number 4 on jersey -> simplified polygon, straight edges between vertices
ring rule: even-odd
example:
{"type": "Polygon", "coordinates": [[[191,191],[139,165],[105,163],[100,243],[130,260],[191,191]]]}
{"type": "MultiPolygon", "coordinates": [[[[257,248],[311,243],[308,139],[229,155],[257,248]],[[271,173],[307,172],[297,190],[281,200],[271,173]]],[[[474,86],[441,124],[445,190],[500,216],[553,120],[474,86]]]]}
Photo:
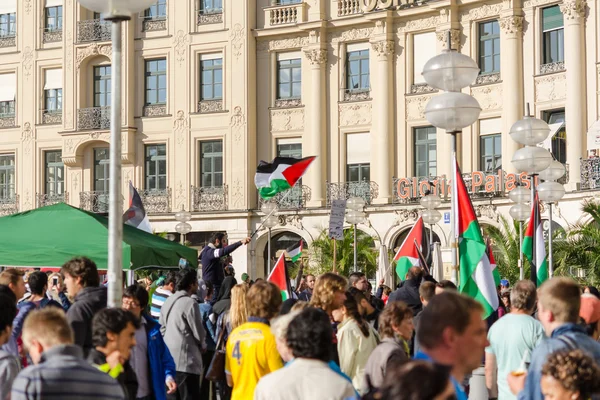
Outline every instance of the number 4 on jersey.
{"type": "Polygon", "coordinates": [[[238,365],[242,364],[241,363],[242,353],[241,355],[240,348],[240,341],[237,341],[234,346],[232,354],[232,357],[237,360],[238,365]]]}

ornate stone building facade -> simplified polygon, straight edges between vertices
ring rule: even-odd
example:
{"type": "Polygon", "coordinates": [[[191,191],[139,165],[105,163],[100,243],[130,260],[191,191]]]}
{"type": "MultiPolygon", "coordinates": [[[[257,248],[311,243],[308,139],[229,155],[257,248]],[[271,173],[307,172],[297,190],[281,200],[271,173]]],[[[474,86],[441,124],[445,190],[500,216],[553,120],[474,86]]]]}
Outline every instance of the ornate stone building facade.
{"type": "MultiPolygon", "coordinates": [[[[191,245],[201,247],[211,231],[226,231],[232,242],[248,235],[259,226],[262,215],[253,179],[257,162],[278,156],[318,156],[298,187],[274,200],[279,205],[280,225],[273,229],[274,252],[300,238],[310,244],[327,225],[331,200],[359,195],[367,201],[368,224],[358,226],[379,244],[393,250],[419,213],[418,199],[428,180],[443,183],[450,174],[450,136],[430,126],[424,116],[425,105],[438,92],[426,84],[420,73],[426,61],[449,46],[476,59],[482,71],[476,82],[464,91],[474,96],[483,108],[479,121],[460,135],[458,155],[483,223],[496,224],[510,206],[502,180],[513,171],[510,160],[518,145],[507,135],[511,125],[524,115],[526,103],[535,117],[548,119],[553,137],[545,144],[569,169],[567,197],[555,210],[558,223],[565,228],[580,217],[577,204],[593,195],[600,180],[600,164],[587,156],[599,148],[596,124],[599,112],[598,5],[594,1],[570,0],[433,1],[393,0],[159,0],[155,6],[128,22],[124,30],[123,107],[123,190],[130,180],[139,190],[156,231],[175,234],[174,213],[182,208],[193,212],[191,245]]],[[[108,169],[111,43],[108,23],[73,0],[4,0],[0,10],[0,208],[4,215],[61,201],[97,212],[106,212],[108,169]]],[[[236,251],[234,263],[239,272],[248,271],[254,277],[265,276],[266,229],[260,230],[251,245],[236,251]]],[[[446,247],[449,225],[444,218],[433,230],[446,247]]],[[[440,211],[447,213],[450,205],[445,201],[440,211]]]]}

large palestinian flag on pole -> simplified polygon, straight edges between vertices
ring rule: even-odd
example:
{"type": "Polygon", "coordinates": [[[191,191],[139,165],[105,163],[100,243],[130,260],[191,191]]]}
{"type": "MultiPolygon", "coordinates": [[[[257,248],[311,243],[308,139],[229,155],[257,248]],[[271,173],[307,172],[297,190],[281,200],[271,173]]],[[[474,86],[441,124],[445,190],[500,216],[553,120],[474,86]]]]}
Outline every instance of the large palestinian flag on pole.
{"type": "Polygon", "coordinates": [[[454,220],[459,243],[458,253],[460,269],[460,278],[459,291],[472,297],[479,301],[484,306],[484,320],[498,308],[499,303],[491,265],[486,252],[487,247],[482,235],[481,230],[466,187],[456,160],[454,158],[454,175],[452,196],[455,196],[456,203],[454,220]]]}
{"type": "Polygon", "coordinates": [[[281,292],[284,301],[291,298],[291,288],[289,285],[289,281],[287,271],[285,264],[285,252],[282,252],[273,269],[267,279],[268,282],[271,282],[278,286],[281,292]]]}
{"type": "Polygon", "coordinates": [[[527,257],[530,262],[532,270],[534,270],[536,279],[534,283],[538,286],[548,279],[548,270],[546,256],[545,244],[543,236],[543,226],[540,218],[539,199],[536,193],[532,209],[531,215],[524,238],[522,246],[522,252],[527,257]],[[535,261],[533,256],[534,250],[536,255],[535,261]]]}
{"type": "Polygon", "coordinates": [[[255,177],[255,184],[261,197],[267,200],[272,198],[278,194],[293,187],[296,183],[303,175],[307,169],[316,157],[312,156],[301,159],[281,157],[277,157],[270,163],[263,161],[259,163],[255,177]]]}
{"type": "Polygon", "coordinates": [[[299,260],[302,255],[303,247],[303,240],[300,240],[299,243],[286,250],[287,255],[291,258],[292,262],[295,262],[299,260]]]}
{"type": "Polygon", "coordinates": [[[422,217],[419,217],[405,239],[394,257],[394,262],[396,262],[396,273],[401,280],[405,279],[409,269],[414,266],[420,266],[419,250],[422,249],[423,235],[423,222],[422,217]],[[419,249],[417,247],[418,244],[419,249]]]}

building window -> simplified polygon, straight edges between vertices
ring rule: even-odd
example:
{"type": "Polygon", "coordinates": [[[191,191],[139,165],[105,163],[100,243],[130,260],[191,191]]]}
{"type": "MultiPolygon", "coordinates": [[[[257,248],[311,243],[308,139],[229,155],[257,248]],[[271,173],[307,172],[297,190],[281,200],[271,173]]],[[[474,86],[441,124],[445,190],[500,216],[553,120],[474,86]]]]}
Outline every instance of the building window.
{"type": "Polygon", "coordinates": [[[480,170],[487,173],[492,173],[501,168],[502,159],[501,154],[502,149],[501,142],[501,134],[493,134],[489,135],[484,135],[480,137],[480,170]]]}
{"type": "Polygon", "coordinates": [[[200,0],[200,12],[203,14],[207,14],[222,13],[223,9],[222,2],[222,0],[200,0]]]}
{"type": "Polygon", "coordinates": [[[44,113],[62,113],[62,69],[46,69],[44,74],[45,78],[44,87],[44,113]]]}
{"type": "Polygon", "coordinates": [[[347,89],[350,91],[365,91],[370,89],[370,84],[369,49],[364,50],[354,51],[347,53],[347,89]]]}
{"type": "Polygon", "coordinates": [[[289,60],[282,60],[278,61],[278,86],[277,99],[299,99],[301,96],[301,86],[302,82],[301,77],[301,59],[293,59],[289,60]]]}
{"type": "Polygon", "coordinates": [[[287,140],[279,140],[277,144],[277,157],[284,157],[302,159],[302,143],[287,143],[287,140]]]}
{"type": "Polygon", "coordinates": [[[223,75],[222,58],[218,58],[216,59],[207,59],[201,60],[201,69],[200,73],[201,77],[201,101],[210,100],[222,100],[223,80],[223,75]]]}
{"type": "Polygon", "coordinates": [[[62,151],[58,150],[59,151],[45,151],[45,194],[51,196],[64,194],[64,165],[62,159],[62,151]]]}
{"type": "Polygon", "coordinates": [[[479,24],[479,63],[481,74],[488,74],[500,72],[500,30],[498,20],[493,21],[483,22],[479,24]]]}
{"type": "Polygon", "coordinates": [[[166,148],[166,144],[160,144],[156,145],[149,145],[145,146],[145,158],[146,190],[165,190],[167,187],[167,169],[166,148]]]}
{"type": "Polygon", "coordinates": [[[45,7],[45,31],[50,32],[62,31],[63,21],[63,6],[55,6],[51,7],[45,7]]]}
{"type": "Polygon", "coordinates": [[[167,0],[159,0],[153,5],[144,11],[144,19],[149,20],[154,20],[165,19],[167,15],[167,0]]]}
{"type": "Polygon", "coordinates": [[[94,190],[98,192],[109,193],[109,177],[110,179],[109,170],[109,148],[95,148],[94,151],[94,190]]]}
{"type": "Polygon", "coordinates": [[[167,92],[166,59],[158,59],[154,60],[147,60],[145,63],[145,74],[146,78],[145,85],[145,105],[166,104],[167,92]]]}
{"type": "Polygon", "coordinates": [[[563,109],[545,112],[544,116],[546,121],[550,126],[551,129],[549,138],[551,142],[551,150],[556,160],[564,164],[567,162],[567,153],[566,146],[567,148],[566,127],[565,110],[563,109]]]}
{"type": "Polygon", "coordinates": [[[351,182],[355,182],[370,181],[370,152],[371,134],[367,132],[368,133],[351,133],[346,135],[346,181],[351,182]]]}
{"type": "Polygon", "coordinates": [[[14,100],[12,101],[0,101],[0,118],[5,117],[11,117],[15,115],[15,102],[14,100]]]}
{"type": "Polygon", "coordinates": [[[94,66],[94,107],[106,107],[110,106],[111,98],[111,66],[94,66]]]}
{"type": "Polygon", "coordinates": [[[415,160],[414,165],[415,175],[418,177],[429,177],[437,175],[437,160],[436,127],[431,127],[414,128],[414,150],[415,160]]]}
{"type": "Polygon", "coordinates": [[[0,199],[8,200],[9,199],[14,199],[15,195],[15,157],[13,153],[9,155],[0,155],[0,199]]]}
{"type": "Polygon", "coordinates": [[[542,9],[543,45],[543,64],[555,63],[564,61],[564,29],[563,16],[558,5],[542,9]]]}
{"type": "Polygon", "coordinates": [[[346,174],[348,182],[355,182],[370,181],[370,163],[362,163],[360,164],[348,164],[346,174]]]}
{"type": "Polygon", "coordinates": [[[277,5],[284,5],[297,4],[302,3],[302,0],[276,0],[275,3],[277,5]]]}
{"type": "Polygon", "coordinates": [[[201,160],[201,186],[206,188],[211,187],[223,187],[223,145],[221,140],[216,140],[214,141],[200,142],[201,160]]]}
{"type": "Polygon", "coordinates": [[[5,13],[0,15],[0,37],[12,37],[16,36],[16,13],[5,13]]]}

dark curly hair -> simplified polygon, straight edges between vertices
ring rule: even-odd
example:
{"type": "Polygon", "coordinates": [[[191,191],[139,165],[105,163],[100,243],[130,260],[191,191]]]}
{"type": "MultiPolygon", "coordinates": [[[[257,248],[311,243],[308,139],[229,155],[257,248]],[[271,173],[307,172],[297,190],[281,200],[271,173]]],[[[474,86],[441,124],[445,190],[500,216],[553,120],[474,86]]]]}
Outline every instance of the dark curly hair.
{"type": "Polygon", "coordinates": [[[412,361],[407,363],[393,363],[388,366],[384,383],[381,388],[378,398],[381,400],[433,400],[445,391],[449,383],[451,369],[449,367],[424,361],[412,361]]]}
{"type": "Polygon", "coordinates": [[[288,346],[296,358],[302,358],[317,359],[326,362],[330,361],[331,353],[331,341],[333,333],[329,317],[323,310],[311,307],[305,309],[291,321],[288,327],[286,339],[288,346]]]}
{"type": "Polygon", "coordinates": [[[44,273],[39,271],[35,271],[29,275],[28,283],[31,293],[37,295],[44,295],[45,290],[48,283],[48,276],[44,273]]]}
{"type": "Polygon", "coordinates": [[[105,347],[108,341],[107,335],[108,331],[117,334],[123,331],[130,322],[137,330],[140,326],[140,322],[131,312],[118,308],[105,308],[107,309],[100,310],[94,317],[92,321],[92,343],[94,347],[105,347]]]}
{"type": "Polygon", "coordinates": [[[81,283],[82,287],[96,287],[100,285],[100,281],[96,264],[93,261],[86,257],[75,257],[65,263],[61,268],[61,273],[64,277],[65,272],[74,278],[81,278],[81,283]]]}
{"type": "Polygon", "coordinates": [[[182,291],[180,290],[189,291],[192,285],[197,282],[197,274],[196,270],[186,268],[178,272],[175,287],[176,291],[182,291]]]}
{"type": "Polygon", "coordinates": [[[123,297],[137,300],[142,310],[146,308],[148,304],[149,300],[149,295],[145,288],[138,284],[133,285],[129,286],[125,289],[123,293],[123,297]]]}
{"type": "Polygon", "coordinates": [[[548,358],[542,370],[542,375],[551,377],[558,381],[567,391],[579,392],[580,396],[579,398],[586,399],[590,398],[594,395],[600,393],[600,369],[592,358],[580,350],[574,350],[568,351],[564,350],[552,353],[548,358]]]}

